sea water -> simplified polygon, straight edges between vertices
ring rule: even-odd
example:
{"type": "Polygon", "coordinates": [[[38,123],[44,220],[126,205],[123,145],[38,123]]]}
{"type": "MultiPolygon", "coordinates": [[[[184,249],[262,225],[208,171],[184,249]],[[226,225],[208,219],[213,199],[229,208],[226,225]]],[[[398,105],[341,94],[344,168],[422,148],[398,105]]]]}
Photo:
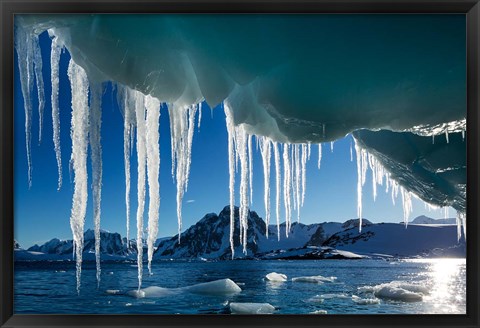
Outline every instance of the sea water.
{"type": "Polygon", "coordinates": [[[16,262],[14,279],[14,312],[19,314],[230,314],[230,303],[268,303],[275,307],[275,314],[308,314],[313,313],[342,314],[466,314],[466,263],[464,259],[445,259],[381,260],[366,259],[361,260],[321,260],[263,261],[257,260],[213,261],[157,261],[152,264],[152,276],[145,270],[142,288],[153,286],[176,288],[227,278],[232,280],[242,288],[241,293],[226,295],[205,295],[179,291],[167,296],[152,298],[134,298],[126,295],[126,291],[138,289],[137,268],[135,263],[127,261],[102,263],[101,283],[97,289],[95,262],[84,262],[80,294],[76,294],[75,261],[43,262],[16,262]],[[371,291],[376,285],[397,283],[418,285],[428,289],[421,301],[409,302],[376,297],[371,291]],[[321,283],[291,281],[296,277],[319,276],[337,278],[321,283]],[[271,272],[283,273],[288,277],[286,282],[271,282],[264,277],[271,272]],[[359,298],[376,300],[372,302],[358,302],[359,298]]]}

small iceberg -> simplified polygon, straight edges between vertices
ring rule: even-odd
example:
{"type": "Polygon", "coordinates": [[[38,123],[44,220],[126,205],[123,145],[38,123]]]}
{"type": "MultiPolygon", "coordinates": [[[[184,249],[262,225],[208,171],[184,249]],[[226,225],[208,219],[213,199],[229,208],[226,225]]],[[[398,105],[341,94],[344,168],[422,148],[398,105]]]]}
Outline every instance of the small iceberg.
{"type": "Polygon", "coordinates": [[[108,294],[112,295],[116,295],[121,293],[120,290],[106,290],[105,293],[108,294]]]}
{"type": "Polygon", "coordinates": [[[311,314],[327,314],[329,313],[325,310],[317,310],[315,311],[309,313],[311,314]]]}
{"type": "Polygon", "coordinates": [[[243,290],[234,282],[230,279],[227,278],[213,281],[180,288],[166,288],[155,286],[153,286],[138,290],[132,290],[125,293],[129,296],[137,298],[154,297],[161,297],[168,296],[179,293],[186,292],[198,294],[215,295],[226,295],[238,293],[243,290]]]}
{"type": "Polygon", "coordinates": [[[358,290],[359,292],[368,293],[373,293],[375,297],[379,298],[392,300],[396,301],[411,302],[418,302],[423,300],[423,296],[429,294],[428,288],[424,286],[414,284],[398,281],[391,281],[393,282],[378,285],[374,286],[367,286],[359,287],[358,290]]]}
{"type": "Polygon", "coordinates": [[[275,307],[268,303],[230,303],[230,309],[233,315],[234,314],[270,314],[274,313],[275,309],[275,307]]]}
{"type": "Polygon", "coordinates": [[[338,278],[334,277],[326,277],[319,275],[315,276],[311,276],[299,277],[292,278],[292,281],[295,282],[301,282],[316,283],[321,284],[325,282],[333,282],[338,278]]]}
{"type": "Polygon", "coordinates": [[[317,295],[307,300],[308,302],[315,303],[322,303],[324,302],[324,298],[323,298],[319,295],[317,295]]]}
{"type": "Polygon", "coordinates": [[[342,293],[336,293],[338,294],[333,293],[331,294],[323,294],[315,296],[324,299],[334,299],[332,298],[346,299],[350,297],[346,294],[342,293]]]}
{"type": "Polygon", "coordinates": [[[361,298],[355,295],[352,295],[352,301],[360,305],[366,305],[379,304],[380,302],[381,301],[377,298],[361,298]]]}
{"type": "Polygon", "coordinates": [[[273,272],[270,273],[266,275],[266,277],[267,280],[273,282],[286,282],[287,280],[287,276],[284,274],[273,272]]]}
{"type": "Polygon", "coordinates": [[[379,298],[381,298],[399,301],[408,302],[416,302],[424,300],[422,294],[406,290],[406,289],[390,286],[386,286],[381,288],[377,291],[375,291],[374,295],[379,298]]]}
{"type": "Polygon", "coordinates": [[[228,278],[226,279],[222,279],[210,282],[202,283],[187,287],[181,288],[179,289],[194,293],[203,294],[218,295],[222,295],[233,294],[241,292],[242,290],[235,282],[228,278]]]}

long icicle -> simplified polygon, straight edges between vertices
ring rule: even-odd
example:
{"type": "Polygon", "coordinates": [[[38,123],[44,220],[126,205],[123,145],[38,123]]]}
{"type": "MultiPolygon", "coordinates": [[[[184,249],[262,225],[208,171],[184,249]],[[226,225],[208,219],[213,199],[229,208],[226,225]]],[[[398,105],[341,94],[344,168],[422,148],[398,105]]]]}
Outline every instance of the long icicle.
{"type": "Polygon", "coordinates": [[[234,206],[235,196],[234,198],[235,186],[235,143],[234,139],[235,135],[235,129],[231,110],[226,102],[224,104],[224,110],[226,117],[226,124],[228,136],[228,151],[229,173],[229,188],[230,196],[229,194],[230,212],[230,245],[232,256],[232,260],[234,257],[234,214],[235,210],[234,206]]]}
{"type": "Polygon", "coordinates": [[[94,224],[95,246],[96,270],[97,286],[99,286],[101,277],[100,248],[101,244],[100,224],[101,216],[101,202],[102,180],[102,156],[101,135],[102,113],[101,111],[103,88],[100,83],[91,84],[91,99],[90,130],[89,136],[91,152],[92,180],[92,188],[93,210],[94,224]]]}
{"type": "Polygon", "coordinates": [[[190,171],[193,134],[195,126],[195,118],[197,106],[183,107],[174,107],[174,105],[170,105],[168,109],[169,113],[171,133],[172,143],[172,167],[174,174],[174,178],[176,182],[177,193],[176,197],[177,209],[178,233],[178,240],[180,244],[182,224],[182,204],[184,193],[187,191],[190,171]]]}
{"type": "Polygon", "coordinates": [[[252,143],[252,137],[253,137],[250,133],[248,136],[248,146],[247,144],[248,150],[248,158],[249,164],[248,168],[249,174],[249,178],[250,196],[250,204],[253,204],[253,168],[252,143]]]}
{"type": "Polygon", "coordinates": [[[37,86],[38,106],[39,120],[39,144],[42,140],[43,122],[45,102],[45,98],[44,83],[42,69],[43,64],[42,63],[42,58],[38,35],[33,35],[33,45],[32,43],[33,51],[33,57],[35,73],[35,77],[37,86]]]}
{"type": "Polygon", "coordinates": [[[58,96],[59,98],[59,66],[61,51],[62,47],[58,43],[58,39],[53,33],[53,31],[49,30],[49,34],[52,36],[51,55],[51,80],[52,90],[51,94],[52,114],[53,136],[53,140],[55,153],[56,157],[58,174],[58,190],[60,190],[62,186],[62,175],[63,177],[62,168],[61,150],[60,141],[60,114],[58,96]]]}
{"type": "Polygon", "coordinates": [[[32,37],[23,28],[16,24],[15,35],[15,49],[17,49],[19,74],[21,85],[22,94],[24,99],[25,125],[25,131],[26,147],[28,170],[28,186],[31,187],[32,183],[32,170],[31,147],[31,136],[32,114],[32,101],[31,96],[33,88],[33,81],[34,77],[33,66],[33,60],[32,37]]]}
{"type": "Polygon", "coordinates": [[[355,138],[355,147],[357,166],[357,215],[359,219],[359,232],[361,232],[362,226],[362,192],[363,186],[365,182],[366,176],[367,162],[367,158],[366,151],[361,148],[357,142],[355,138]]]}
{"type": "Polygon", "coordinates": [[[123,135],[124,147],[124,160],[125,182],[125,197],[126,219],[126,237],[128,241],[130,233],[130,204],[131,176],[131,170],[130,157],[132,146],[131,139],[132,141],[132,131],[134,123],[135,117],[133,111],[133,106],[131,96],[132,91],[126,87],[122,87],[118,86],[119,98],[118,102],[123,112],[124,124],[124,131],[123,135]]]}
{"type": "Polygon", "coordinates": [[[285,231],[286,237],[288,237],[291,223],[291,188],[292,190],[291,177],[290,152],[290,144],[283,144],[283,153],[284,175],[284,202],[286,221],[286,227],[285,231]]]}
{"type": "Polygon", "coordinates": [[[266,236],[268,239],[270,216],[270,177],[271,155],[271,141],[265,137],[261,137],[259,141],[260,141],[260,150],[262,158],[263,169],[264,175],[264,201],[266,216],[266,236]]]}
{"type": "Polygon", "coordinates": [[[84,228],[88,194],[87,187],[87,182],[88,176],[86,162],[87,160],[89,119],[88,102],[88,80],[85,71],[71,60],[68,69],[68,75],[70,80],[72,93],[72,116],[71,127],[72,153],[74,177],[74,186],[73,203],[71,213],[70,221],[75,251],[76,265],[77,293],[80,293],[82,257],[84,242],[84,228]]]}
{"type": "Polygon", "coordinates": [[[160,186],[159,181],[160,159],[159,144],[160,104],[158,100],[148,95],[145,100],[145,104],[147,109],[146,128],[147,167],[147,176],[149,188],[148,231],[147,241],[148,255],[148,265],[149,273],[152,274],[151,263],[153,258],[154,246],[158,233],[158,225],[160,201],[160,186]]]}
{"type": "Polygon", "coordinates": [[[275,168],[276,180],[276,212],[277,234],[277,238],[279,242],[280,240],[280,200],[281,178],[280,157],[277,141],[276,143],[275,141],[273,145],[274,151],[275,168]]]}
{"type": "MultiPolygon", "coordinates": [[[[144,96],[139,92],[135,91],[135,105],[137,129],[137,142],[136,146],[137,152],[137,200],[138,204],[136,216],[137,226],[137,238],[136,242],[137,248],[138,284],[138,289],[140,290],[142,284],[143,266],[143,225],[146,191],[146,130],[145,111],[144,96]]],[[[129,243],[128,238],[126,243],[129,243]]]]}
{"type": "Polygon", "coordinates": [[[249,211],[248,207],[249,203],[248,186],[249,175],[248,154],[249,143],[248,142],[248,136],[243,126],[235,127],[236,133],[236,150],[240,160],[240,166],[241,170],[240,177],[240,214],[241,230],[240,239],[243,245],[243,250],[244,254],[247,254],[247,237],[248,221],[249,211]]]}

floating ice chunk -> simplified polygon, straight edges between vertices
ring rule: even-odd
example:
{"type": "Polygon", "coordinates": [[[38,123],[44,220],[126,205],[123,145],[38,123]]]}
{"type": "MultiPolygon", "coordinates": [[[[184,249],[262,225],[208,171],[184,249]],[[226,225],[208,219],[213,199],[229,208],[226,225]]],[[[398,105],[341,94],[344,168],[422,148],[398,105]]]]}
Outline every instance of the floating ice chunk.
{"type": "Polygon", "coordinates": [[[308,302],[317,303],[322,303],[324,302],[324,298],[321,297],[321,295],[317,295],[307,300],[308,302]]]}
{"type": "Polygon", "coordinates": [[[338,278],[334,277],[324,277],[320,275],[316,276],[310,276],[298,277],[292,278],[292,281],[295,282],[301,282],[318,283],[320,284],[324,282],[332,282],[336,280],[338,278]]]}
{"type": "Polygon", "coordinates": [[[322,299],[330,299],[337,298],[344,299],[349,298],[349,296],[345,294],[341,293],[337,294],[334,293],[330,294],[325,294],[315,296],[318,297],[322,299]]]}
{"type": "Polygon", "coordinates": [[[233,314],[271,314],[275,312],[275,307],[268,303],[230,303],[230,309],[233,314]]]}
{"type": "Polygon", "coordinates": [[[361,298],[355,295],[352,295],[352,301],[356,303],[356,304],[363,305],[379,304],[380,302],[381,301],[377,298],[361,298]]]}
{"type": "Polygon", "coordinates": [[[225,295],[234,294],[242,291],[240,287],[234,282],[230,279],[221,279],[213,281],[210,282],[202,283],[190,286],[177,288],[168,288],[153,286],[138,290],[132,290],[127,292],[126,295],[131,296],[136,298],[155,297],[160,297],[169,296],[178,293],[186,292],[198,294],[215,295],[225,295]]]}
{"type": "Polygon", "coordinates": [[[415,302],[423,300],[423,295],[419,293],[412,292],[405,289],[391,286],[385,286],[374,292],[374,295],[379,298],[381,298],[399,301],[408,302],[415,302]]]}
{"type": "Polygon", "coordinates": [[[146,296],[145,292],[142,290],[131,290],[126,293],[126,295],[137,298],[145,298],[146,296]]]}
{"type": "Polygon", "coordinates": [[[210,282],[202,283],[187,287],[181,288],[184,290],[193,293],[203,294],[218,295],[224,295],[237,293],[243,291],[233,280],[226,278],[228,279],[222,279],[210,282]]]}
{"type": "Polygon", "coordinates": [[[269,281],[278,282],[283,282],[287,281],[287,277],[285,274],[275,273],[277,272],[272,272],[266,275],[266,279],[269,281]]]}
{"type": "Polygon", "coordinates": [[[315,311],[309,313],[311,314],[327,314],[329,313],[325,310],[317,310],[315,311]]]}
{"type": "Polygon", "coordinates": [[[121,293],[120,290],[106,290],[105,293],[111,295],[117,295],[121,293]]]}

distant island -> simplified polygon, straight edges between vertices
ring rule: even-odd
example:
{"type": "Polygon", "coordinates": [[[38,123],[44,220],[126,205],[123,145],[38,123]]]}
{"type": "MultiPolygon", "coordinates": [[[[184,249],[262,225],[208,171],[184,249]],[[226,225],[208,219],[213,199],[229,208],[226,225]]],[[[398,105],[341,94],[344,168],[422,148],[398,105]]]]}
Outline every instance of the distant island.
{"type": "MultiPolygon", "coordinates": [[[[234,259],[340,259],[434,257],[466,257],[465,239],[457,240],[455,219],[434,219],[424,216],[417,217],[408,225],[393,223],[373,223],[363,218],[361,233],[358,228],[359,220],[352,219],[345,222],[328,222],[311,224],[293,223],[287,239],[285,232],[286,225],[281,223],[279,231],[276,225],[269,225],[267,238],[267,226],[254,210],[249,212],[247,252],[243,254],[239,233],[238,207],[235,207],[235,231],[234,238],[235,254],[234,259]]],[[[226,206],[219,214],[209,213],[182,233],[179,240],[178,235],[159,239],[155,244],[154,260],[178,259],[227,260],[232,259],[229,241],[230,206],[226,206]]],[[[62,240],[55,238],[42,245],[35,245],[25,250],[15,241],[15,261],[73,260],[73,240],[62,240]]],[[[101,230],[101,260],[136,260],[137,248],[135,239],[128,241],[119,234],[101,230]]],[[[84,233],[85,245],[83,257],[85,261],[95,261],[94,230],[88,230],[84,233]]],[[[146,253],[146,245],[142,251],[146,253]]]]}

